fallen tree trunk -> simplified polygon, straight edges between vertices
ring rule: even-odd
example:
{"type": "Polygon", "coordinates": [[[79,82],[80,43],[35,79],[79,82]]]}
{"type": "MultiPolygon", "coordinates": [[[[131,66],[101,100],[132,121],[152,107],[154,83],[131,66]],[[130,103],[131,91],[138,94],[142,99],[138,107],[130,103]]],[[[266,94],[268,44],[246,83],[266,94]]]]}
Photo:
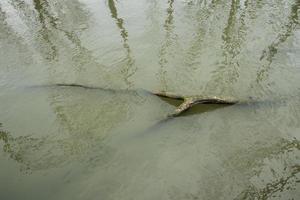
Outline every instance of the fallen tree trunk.
{"type": "MultiPolygon", "coordinates": [[[[168,115],[168,117],[174,117],[178,116],[192,107],[197,104],[223,104],[232,105],[238,103],[239,103],[239,101],[235,99],[230,98],[226,98],[214,96],[205,96],[201,95],[187,96],[180,95],[162,91],[158,92],[146,91],[152,94],[161,97],[163,97],[173,99],[182,100],[183,102],[177,107],[173,113],[168,115]]],[[[88,86],[79,84],[66,84],[62,83],[60,84],[47,85],[45,86],[51,87],[55,86],[62,87],[75,87],[87,89],[99,89],[104,90],[117,91],[112,89],[107,89],[99,87],[88,86]]],[[[119,90],[122,91],[126,91],[124,90],[119,90]]]]}

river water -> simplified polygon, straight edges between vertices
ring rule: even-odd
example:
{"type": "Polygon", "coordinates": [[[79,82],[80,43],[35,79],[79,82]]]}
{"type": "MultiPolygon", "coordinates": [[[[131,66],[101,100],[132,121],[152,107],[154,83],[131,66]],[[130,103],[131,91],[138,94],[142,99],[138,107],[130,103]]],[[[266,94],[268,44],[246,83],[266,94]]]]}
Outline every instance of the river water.
{"type": "Polygon", "coordinates": [[[292,0],[88,0],[0,0],[0,199],[7,200],[156,200],[202,200],[299,199],[300,191],[300,0],[292,0]],[[180,102],[168,101],[153,95],[147,91],[166,91],[184,95],[208,95],[232,97],[245,102],[230,106],[198,105],[183,115],[169,120],[164,120],[180,102]],[[79,87],[55,86],[55,84],[79,84],[98,88],[92,89],[79,87]]]}

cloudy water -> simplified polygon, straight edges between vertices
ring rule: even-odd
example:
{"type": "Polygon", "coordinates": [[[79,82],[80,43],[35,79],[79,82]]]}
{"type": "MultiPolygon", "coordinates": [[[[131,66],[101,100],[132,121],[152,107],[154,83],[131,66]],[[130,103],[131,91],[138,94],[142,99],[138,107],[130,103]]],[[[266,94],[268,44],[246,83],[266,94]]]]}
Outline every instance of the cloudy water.
{"type": "Polygon", "coordinates": [[[0,0],[0,200],[134,200],[202,200],[299,199],[300,189],[300,0],[88,0],[0,0]],[[154,96],[153,91],[165,91],[185,96],[194,95],[210,95],[236,99],[242,103],[228,106],[216,105],[198,105],[178,117],[166,119],[167,115],[172,113],[181,102],[154,96]],[[80,85],[87,87],[74,87],[80,85]]]}

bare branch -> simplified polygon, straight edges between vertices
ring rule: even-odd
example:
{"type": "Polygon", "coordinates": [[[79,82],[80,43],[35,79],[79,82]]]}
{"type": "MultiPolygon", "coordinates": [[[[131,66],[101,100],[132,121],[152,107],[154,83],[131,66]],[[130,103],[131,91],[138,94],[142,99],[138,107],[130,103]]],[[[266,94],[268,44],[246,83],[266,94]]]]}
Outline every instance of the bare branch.
{"type": "MultiPolygon", "coordinates": [[[[190,96],[185,96],[172,93],[163,91],[156,92],[148,91],[150,93],[157,96],[166,98],[183,100],[183,103],[178,106],[172,114],[168,115],[168,117],[174,117],[178,116],[192,107],[197,104],[225,104],[232,105],[238,103],[239,103],[239,101],[235,99],[229,98],[228,97],[224,98],[215,96],[204,96],[200,95],[190,96]]],[[[96,89],[114,91],[118,91],[120,92],[125,90],[116,90],[97,87],[78,84],[73,84],[59,83],[57,84],[49,85],[45,85],[49,87],[51,86],[64,87],[77,87],[85,89],[96,89]]]]}
{"type": "Polygon", "coordinates": [[[184,102],[176,108],[174,113],[168,116],[171,117],[175,117],[181,114],[189,109],[193,106],[197,104],[223,104],[232,105],[237,103],[240,102],[234,99],[226,98],[220,98],[213,96],[214,97],[209,97],[193,96],[195,97],[190,97],[184,98],[184,102]]]}

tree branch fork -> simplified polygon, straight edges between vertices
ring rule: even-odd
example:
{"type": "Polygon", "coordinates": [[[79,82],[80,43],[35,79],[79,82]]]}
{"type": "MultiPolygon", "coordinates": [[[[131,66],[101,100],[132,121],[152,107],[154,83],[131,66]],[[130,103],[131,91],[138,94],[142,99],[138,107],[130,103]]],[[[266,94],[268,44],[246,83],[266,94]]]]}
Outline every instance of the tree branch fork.
{"type": "MultiPolygon", "coordinates": [[[[168,117],[174,117],[178,116],[189,109],[195,105],[200,104],[220,104],[231,105],[239,103],[240,102],[236,99],[228,97],[209,96],[199,95],[189,96],[185,96],[168,92],[162,91],[154,92],[150,91],[146,91],[152,94],[161,97],[172,99],[182,100],[183,102],[175,109],[173,113],[169,114],[168,117]]],[[[50,87],[54,86],[61,87],[74,87],[86,89],[96,89],[107,90],[116,91],[118,90],[107,89],[96,87],[89,86],[78,84],[70,84],[58,83],[60,84],[46,85],[46,86],[50,87]]]]}
{"type": "Polygon", "coordinates": [[[173,113],[168,116],[173,117],[175,117],[181,114],[189,109],[195,105],[200,104],[220,104],[233,105],[239,103],[239,101],[235,99],[227,97],[225,99],[224,97],[210,96],[197,95],[191,96],[184,96],[171,93],[167,92],[150,92],[153,94],[157,96],[174,99],[182,100],[183,102],[175,109],[174,113],[173,113]]]}

